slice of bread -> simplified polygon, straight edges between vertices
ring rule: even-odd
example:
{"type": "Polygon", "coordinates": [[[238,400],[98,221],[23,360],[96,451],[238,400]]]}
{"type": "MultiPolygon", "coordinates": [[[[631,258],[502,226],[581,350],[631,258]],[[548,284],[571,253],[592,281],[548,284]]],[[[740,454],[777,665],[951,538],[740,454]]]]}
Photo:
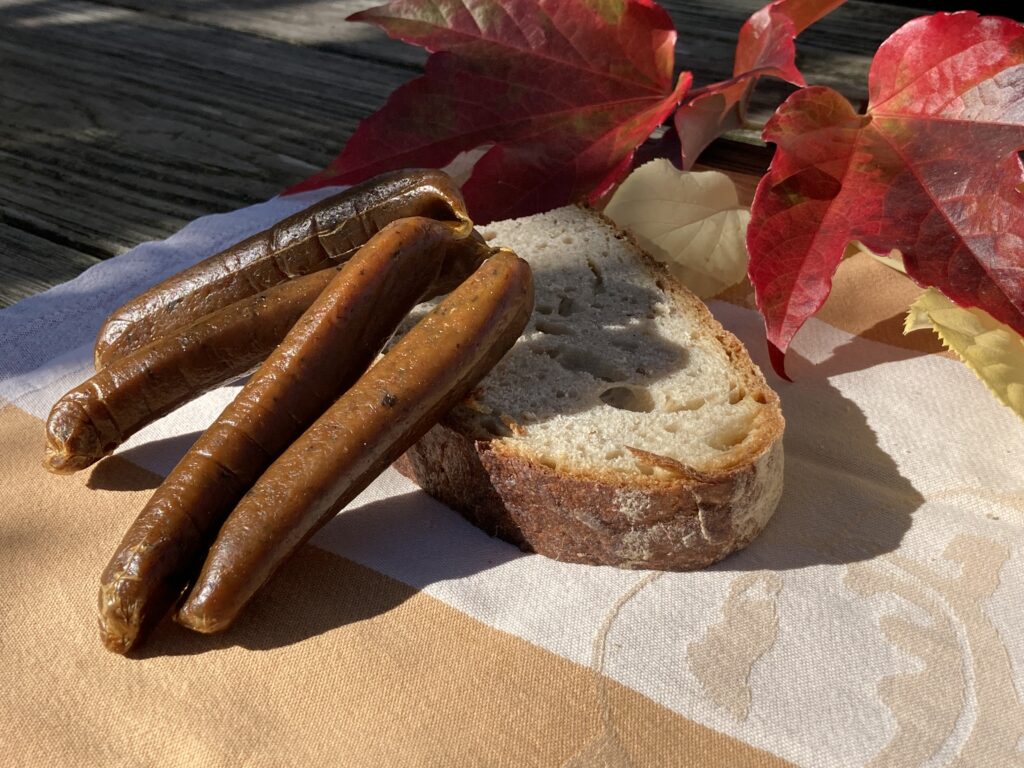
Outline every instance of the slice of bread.
{"type": "Polygon", "coordinates": [[[493,244],[511,247],[534,268],[537,307],[523,336],[474,393],[404,455],[395,467],[489,533],[558,560],[633,568],[690,569],[706,566],[747,545],[766,525],[782,493],[783,420],[778,399],[739,341],[712,317],[707,307],[598,213],[571,206],[545,214],[488,225],[483,233],[493,244]]]}

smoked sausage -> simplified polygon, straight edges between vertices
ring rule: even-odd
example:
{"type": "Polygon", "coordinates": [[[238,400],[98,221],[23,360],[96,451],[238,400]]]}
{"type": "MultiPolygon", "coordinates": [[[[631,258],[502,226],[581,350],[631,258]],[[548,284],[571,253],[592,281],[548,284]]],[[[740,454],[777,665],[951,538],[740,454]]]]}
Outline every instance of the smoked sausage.
{"type": "Polygon", "coordinates": [[[448,264],[451,242],[464,236],[463,225],[411,217],[394,222],[375,235],[339,272],[231,403],[173,469],[131,526],[102,576],[99,597],[99,621],[102,641],[112,651],[125,653],[169,610],[197,571],[224,518],[272,461],[360,376],[409,310],[423,298],[443,270],[474,268],[456,259],[448,264]]]}
{"type": "Polygon", "coordinates": [[[510,348],[525,326],[533,308],[533,286],[529,265],[510,251],[501,251],[487,261],[400,340],[267,469],[226,520],[209,553],[198,580],[175,619],[200,632],[216,632],[227,628],[254,594],[276,570],[308,537],[338,512],[477,384],[510,348]]]}
{"type": "MultiPolygon", "coordinates": [[[[265,359],[338,272],[336,267],[291,280],[207,315],[191,325],[159,338],[106,366],[89,379],[68,392],[53,406],[46,425],[47,443],[44,466],[54,473],[70,473],[86,468],[109,453],[141,428],[204,393],[249,371],[265,359]]],[[[445,265],[424,297],[429,298],[450,291],[455,282],[471,272],[492,250],[475,230],[470,237],[455,239],[449,245],[445,265]]]]}
{"type": "Polygon", "coordinates": [[[94,350],[97,371],[148,343],[207,314],[287,280],[343,263],[362,243],[388,223],[402,217],[422,216],[471,226],[458,186],[443,172],[436,170],[414,170],[387,173],[338,193],[170,277],[114,311],[99,331],[94,350]]]}
{"type": "Polygon", "coordinates": [[[264,360],[337,273],[333,270],[323,270],[275,287],[210,314],[174,335],[163,336],[108,365],[82,384],[68,391],[52,408],[46,426],[47,443],[44,466],[54,473],[69,473],[84,469],[113,450],[136,431],[193,398],[247,372],[264,360]]]}

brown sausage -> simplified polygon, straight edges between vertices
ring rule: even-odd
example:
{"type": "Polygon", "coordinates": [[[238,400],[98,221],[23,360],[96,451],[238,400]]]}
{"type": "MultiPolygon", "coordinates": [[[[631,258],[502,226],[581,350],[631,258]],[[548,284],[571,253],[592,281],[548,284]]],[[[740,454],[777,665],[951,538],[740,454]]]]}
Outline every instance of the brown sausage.
{"type": "Polygon", "coordinates": [[[226,629],[273,572],[313,533],[337,513],[479,382],[515,341],[524,328],[533,308],[533,289],[529,265],[507,250],[489,258],[468,280],[425,317],[272,464],[229,516],[211,549],[198,580],[176,618],[181,623],[204,633],[226,629]]]}
{"type": "Polygon", "coordinates": [[[110,650],[124,653],[169,609],[196,573],[222,521],[269,464],[360,376],[409,309],[420,300],[445,266],[446,247],[459,234],[453,225],[423,218],[397,220],[377,234],[348,262],[231,403],[169,474],[130,528],[102,576],[99,600],[101,639],[110,650]]]}
{"type": "Polygon", "coordinates": [[[278,286],[214,312],[176,334],[164,336],[115,361],[66,394],[52,408],[46,425],[47,445],[44,466],[54,473],[68,473],[84,469],[110,452],[144,426],[190,400],[242,374],[259,364],[280,341],[336,274],[335,270],[324,270],[278,286]]]}
{"type": "Polygon", "coordinates": [[[423,216],[444,221],[458,221],[471,227],[459,189],[445,173],[433,169],[386,173],[330,197],[174,275],[121,306],[106,320],[98,335],[94,351],[97,370],[181,326],[284,281],[342,263],[372,235],[388,223],[402,217],[423,216]]]}
{"type": "MultiPolygon", "coordinates": [[[[141,428],[198,396],[249,371],[264,360],[337,273],[333,268],[285,282],[210,314],[178,332],[164,336],[114,362],[66,394],[53,406],[47,422],[47,446],[43,466],[55,473],[71,473],[85,468],[109,453],[141,428]]],[[[475,231],[470,237],[457,239],[448,246],[445,265],[426,295],[426,299],[450,291],[454,282],[472,271],[492,250],[475,231]]]]}

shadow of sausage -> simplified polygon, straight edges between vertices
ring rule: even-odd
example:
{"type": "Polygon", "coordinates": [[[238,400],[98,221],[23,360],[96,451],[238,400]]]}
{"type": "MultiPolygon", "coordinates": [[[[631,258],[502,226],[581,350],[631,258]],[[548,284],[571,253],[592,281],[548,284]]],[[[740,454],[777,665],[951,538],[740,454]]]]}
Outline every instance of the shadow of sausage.
{"type": "MultiPolygon", "coordinates": [[[[166,619],[130,658],[142,659],[163,656],[194,655],[237,645],[252,650],[267,650],[283,647],[386,614],[419,593],[422,586],[448,579],[470,576],[526,555],[512,546],[485,546],[473,552],[461,551],[448,557],[416,561],[416,586],[409,585],[319,547],[306,544],[269,581],[230,629],[217,635],[199,635],[166,619]]],[[[414,544],[401,540],[422,525],[432,506],[442,507],[418,490],[344,511],[330,523],[330,538],[342,541],[357,541],[359,552],[410,551],[414,544]]]]}
{"type": "MultiPolygon", "coordinates": [[[[688,348],[665,336],[659,324],[664,322],[672,300],[660,287],[657,276],[651,281],[637,279],[635,274],[616,271],[608,275],[598,262],[573,258],[554,264],[541,262],[533,267],[536,295],[534,312],[521,337],[496,366],[504,390],[517,392],[517,413],[507,415],[534,425],[592,409],[602,403],[619,409],[638,410],[634,403],[648,399],[647,389],[667,377],[678,374],[692,364],[688,348]],[[629,401],[615,395],[624,392],[630,395],[629,401]]],[[[394,339],[400,338],[430,307],[422,304],[404,321],[394,339]]],[[[497,437],[507,433],[496,417],[493,432],[497,437]]],[[[486,378],[480,387],[487,388],[486,378]]]]}
{"type": "Polygon", "coordinates": [[[143,659],[166,656],[196,655],[237,645],[252,650],[267,650],[288,646],[337,629],[386,614],[414,596],[419,590],[328,552],[307,544],[288,561],[253,601],[233,627],[222,633],[210,635],[199,634],[177,624],[168,618],[156,628],[146,642],[130,654],[130,658],[143,659]]]}
{"type": "Polygon", "coordinates": [[[87,487],[94,490],[125,491],[151,490],[157,488],[163,480],[163,476],[142,467],[157,466],[168,461],[172,467],[197,440],[202,432],[194,431],[183,434],[144,443],[119,452],[100,461],[93,467],[86,483],[87,487]]]}
{"type": "MultiPolygon", "coordinates": [[[[747,549],[713,566],[714,570],[739,571],[769,569],[777,571],[867,560],[897,549],[923,499],[881,447],[863,412],[826,380],[809,377],[779,387],[787,416],[785,489],[780,506],[766,530],[747,549]]],[[[261,651],[287,646],[397,610],[428,584],[474,575],[525,555],[511,544],[482,547],[479,553],[452,552],[450,557],[419,558],[410,568],[412,586],[315,546],[306,545],[280,569],[230,630],[220,635],[199,635],[166,620],[133,657],[140,658],[197,654],[234,646],[261,651]]],[[[393,560],[397,551],[413,551],[402,538],[423,525],[434,501],[417,491],[360,506],[340,514],[330,525],[330,538],[336,542],[350,542],[376,562],[382,552],[393,560]]]]}

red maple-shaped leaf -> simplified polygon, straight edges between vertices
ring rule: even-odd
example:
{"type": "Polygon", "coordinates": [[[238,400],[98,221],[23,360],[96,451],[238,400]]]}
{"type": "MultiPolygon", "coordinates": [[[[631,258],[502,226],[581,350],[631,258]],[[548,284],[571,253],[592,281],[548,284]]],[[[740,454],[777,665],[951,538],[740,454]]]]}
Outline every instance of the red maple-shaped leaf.
{"type": "Polygon", "coordinates": [[[676,111],[674,122],[682,147],[683,167],[689,169],[708,145],[723,132],[743,126],[746,104],[760,76],[773,76],[802,87],[805,82],[795,63],[795,38],[803,30],[842,4],[846,0],[776,0],[753,14],[742,26],[738,38],[732,78],[704,88],[676,111]]]}
{"type": "Polygon", "coordinates": [[[1019,190],[1024,174],[1018,152],[1024,145],[1024,25],[1008,19],[961,12],[920,18],[906,24],[883,44],[871,64],[868,113],[860,116],[840,94],[823,87],[806,88],[793,94],[766,125],[763,137],[778,146],[770,168],[757,187],[748,233],[749,272],[764,319],[776,369],[797,329],[824,303],[846,244],[856,238],[878,253],[900,249],[909,275],[922,286],[933,286],[961,306],[978,307],[1024,334],[1024,199],[1019,190]]]}
{"type": "Polygon", "coordinates": [[[332,184],[357,182],[388,170],[409,167],[443,167],[460,153],[489,146],[462,189],[471,215],[479,222],[534,213],[602,193],[626,172],[634,151],[676,106],[692,79],[687,73],[673,86],[674,27],[663,9],[648,0],[396,0],[388,4],[355,14],[351,19],[374,23],[395,37],[430,50],[424,75],[397,89],[382,109],[361,123],[338,157],[323,172],[287,191],[291,192],[332,184]]]}

